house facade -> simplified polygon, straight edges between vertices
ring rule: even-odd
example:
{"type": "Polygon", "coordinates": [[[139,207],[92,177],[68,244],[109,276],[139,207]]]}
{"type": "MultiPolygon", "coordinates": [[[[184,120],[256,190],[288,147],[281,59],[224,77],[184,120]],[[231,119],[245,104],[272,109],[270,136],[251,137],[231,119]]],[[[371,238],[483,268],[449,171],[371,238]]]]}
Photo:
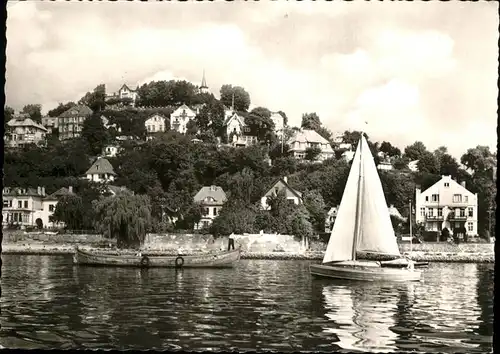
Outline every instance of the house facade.
{"type": "Polygon", "coordinates": [[[118,133],[121,132],[121,127],[115,123],[113,123],[111,124],[109,119],[106,116],[102,115],[101,117],[101,121],[105,129],[109,129],[114,128],[118,133]]]}
{"type": "Polygon", "coordinates": [[[103,147],[102,152],[102,156],[105,157],[115,157],[118,153],[120,149],[118,145],[111,144],[103,147]]]}
{"type": "Polygon", "coordinates": [[[189,121],[193,120],[196,116],[196,112],[187,106],[188,105],[183,104],[174,111],[170,116],[170,125],[171,129],[180,133],[185,134],[187,130],[187,125],[189,121]]]}
{"type": "Polygon", "coordinates": [[[272,112],[270,118],[272,122],[273,120],[274,126],[275,124],[274,130],[277,135],[279,135],[283,134],[284,129],[285,125],[284,118],[281,114],[277,112],[272,112]]]}
{"type": "Polygon", "coordinates": [[[108,95],[106,95],[106,99],[111,99],[115,98],[124,99],[130,99],[131,101],[131,105],[135,106],[135,103],[138,97],[137,88],[133,89],[129,86],[125,84],[124,83],[118,91],[108,95]]]}
{"type": "Polygon", "coordinates": [[[46,116],[41,118],[42,124],[45,127],[50,131],[58,128],[58,121],[59,123],[58,117],[54,117],[46,116]]]}
{"type": "Polygon", "coordinates": [[[386,171],[394,169],[391,162],[387,160],[383,160],[382,162],[381,160],[377,166],[377,169],[380,170],[384,170],[386,171]]]}
{"type": "Polygon", "coordinates": [[[407,166],[410,170],[410,171],[414,172],[418,172],[419,168],[418,170],[418,164],[419,160],[412,160],[414,161],[410,161],[407,166]]]}
{"type": "Polygon", "coordinates": [[[167,118],[163,115],[159,113],[154,113],[145,120],[146,136],[146,140],[148,140],[152,139],[154,134],[164,132],[166,131],[165,123],[167,118]]]}
{"type": "Polygon", "coordinates": [[[85,178],[93,182],[100,182],[105,183],[114,181],[116,174],[110,162],[106,158],[98,157],[97,159],[87,171],[85,178]]]}
{"type": "Polygon", "coordinates": [[[85,105],[77,105],[72,107],[58,116],[58,125],[59,139],[64,140],[79,137],[81,133],[83,126],[84,121],[93,113],[89,107],[85,105]]]}
{"type": "Polygon", "coordinates": [[[44,228],[58,226],[63,226],[54,224],[50,219],[54,212],[60,197],[69,193],[72,193],[72,189],[62,188],[50,195],[46,195],[45,187],[29,188],[17,188],[3,187],[2,227],[17,226],[23,229],[27,227],[42,227],[44,228]]]}
{"type": "Polygon", "coordinates": [[[35,122],[26,115],[19,115],[7,122],[7,128],[5,134],[5,147],[16,148],[25,146],[30,144],[43,145],[45,144],[46,135],[49,131],[44,126],[35,122]]]}
{"type": "Polygon", "coordinates": [[[276,180],[271,187],[264,195],[261,199],[261,208],[264,210],[270,210],[271,208],[268,202],[269,197],[274,197],[279,193],[283,191],[285,192],[286,199],[292,203],[298,205],[303,204],[302,193],[294,189],[288,184],[287,178],[286,176],[276,180]]]}
{"type": "Polygon", "coordinates": [[[213,221],[219,214],[224,204],[227,200],[227,197],[224,191],[221,187],[212,185],[213,186],[206,186],[202,187],[198,193],[194,197],[194,202],[199,204],[202,208],[202,216],[199,222],[194,225],[194,229],[201,229],[210,226],[213,221]]]}
{"type": "Polygon", "coordinates": [[[306,149],[311,148],[319,148],[321,151],[317,158],[317,161],[323,161],[329,158],[334,157],[334,152],[328,141],[324,138],[319,135],[316,131],[312,130],[302,129],[304,130],[297,131],[293,137],[287,142],[290,148],[289,150],[296,159],[303,160],[306,156],[306,149]]]}
{"type": "Polygon", "coordinates": [[[234,112],[225,119],[224,125],[226,128],[226,132],[228,139],[228,143],[233,146],[248,146],[257,143],[258,140],[256,136],[252,135],[250,129],[246,125],[243,117],[234,112]]]}
{"type": "Polygon", "coordinates": [[[415,204],[415,210],[416,214],[415,219],[417,223],[422,223],[427,231],[441,231],[446,227],[452,233],[464,228],[467,236],[477,236],[478,208],[478,200],[477,195],[467,190],[464,181],[460,184],[450,177],[443,175],[439,181],[424,191],[419,188],[416,189],[415,204]]]}

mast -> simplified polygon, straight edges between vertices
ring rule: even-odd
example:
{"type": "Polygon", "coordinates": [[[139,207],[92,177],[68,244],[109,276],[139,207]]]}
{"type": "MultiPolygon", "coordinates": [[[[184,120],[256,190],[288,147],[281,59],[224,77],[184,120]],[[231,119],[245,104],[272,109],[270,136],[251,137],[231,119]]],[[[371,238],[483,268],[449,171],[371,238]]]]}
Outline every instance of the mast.
{"type": "Polygon", "coordinates": [[[410,239],[410,256],[411,258],[412,246],[412,203],[410,199],[409,206],[409,222],[410,239]]]}
{"type": "Polygon", "coordinates": [[[360,165],[358,182],[357,197],[356,202],[355,223],[354,238],[352,250],[352,260],[356,260],[357,245],[360,232],[361,205],[362,171],[363,151],[362,146],[363,132],[361,132],[360,141],[359,139],[360,149],[360,165]]]}

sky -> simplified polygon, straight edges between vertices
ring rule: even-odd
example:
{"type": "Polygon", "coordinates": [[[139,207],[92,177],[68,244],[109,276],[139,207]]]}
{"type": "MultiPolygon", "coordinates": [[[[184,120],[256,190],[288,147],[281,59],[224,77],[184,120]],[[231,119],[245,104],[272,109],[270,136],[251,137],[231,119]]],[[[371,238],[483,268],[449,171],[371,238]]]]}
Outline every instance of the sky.
{"type": "Polygon", "coordinates": [[[154,80],[184,79],[199,85],[204,69],[209,90],[218,98],[222,84],[240,85],[249,92],[253,107],[262,106],[274,111],[282,110],[288,115],[290,125],[300,126],[302,113],[317,112],[324,126],[337,134],[347,130],[364,130],[373,141],[389,141],[401,149],[419,139],[432,151],[443,144],[457,159],[471,147],[486,145],[496,151],[497,136],[498,24],[498,2],[290,2],[286,1],[236,2],[120,2],[46,2],[32,1],[9,3],[7,9],[6,104],[17,110],[30,103],[42,104],[44,113],[61,103],[77,100],[100,83],[105,83],[108,92],[117,90],[124,82],[133,86],[154,80]]]}

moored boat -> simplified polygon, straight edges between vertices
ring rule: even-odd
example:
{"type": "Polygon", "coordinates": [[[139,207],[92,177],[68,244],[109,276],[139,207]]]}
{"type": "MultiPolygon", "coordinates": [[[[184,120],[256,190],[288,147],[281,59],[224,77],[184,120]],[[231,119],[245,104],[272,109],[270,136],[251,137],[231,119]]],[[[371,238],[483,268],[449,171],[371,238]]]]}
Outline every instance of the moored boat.
{"type": "Polygon", "coordinates": [[[181,268],[222,268],[233,267],[240,259],[241,249],[229,251],[213,253],[202,253],[186,255],[179,254],[175,255],[153,255],[145,253],[117,255],[93,250],[82,250],[77,247],[73,259],[74,263],[80,265],[141,267],[145,268],[152,267],[181,268]]]}
{"type": "Polygon", "coordinates": [[[421,279],[421,272],[415,269],[415,262],[405,259],[401,256],[390,217],[380,179],[371,153],[367,141],[362,134],[354,157],[337,215],[322,263],[309,265],[311,275],[347,280],[374,281],[417,281],[421,279]],[[357,259],[358,253],[376,254],[386,261],[357,259]]]}

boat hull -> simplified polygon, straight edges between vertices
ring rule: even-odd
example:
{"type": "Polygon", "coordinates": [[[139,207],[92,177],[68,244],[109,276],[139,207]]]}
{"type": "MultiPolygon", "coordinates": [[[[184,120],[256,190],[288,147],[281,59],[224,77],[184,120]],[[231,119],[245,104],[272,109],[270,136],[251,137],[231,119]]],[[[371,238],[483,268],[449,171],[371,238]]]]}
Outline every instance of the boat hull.
{"type": "Polygon", "coordinates": [[[310,264],[310,273],[314,276],[347,280],[366,281],[387,281],[398,282],[417,281],[421,280],[421,271],[407,269],[388,267],[381,267],[379,262],[353,262],[342,264],[343,263],[323,265],[325,264],[310,264]]]}
{"type": "Polygon", "coordinates": [[[74,263],[80,265],[103,266],[138,267],[146,268],[153,267],[178,268],[224,268],[233,267],[239,261],[241,252],[239,249],[225,252],[188,255],[158,256],[154,255],[117,255],[105,254],[98,252],[86,250],[82,250],[77,248],[73,258],[74,263]]]}
{"type": "MultiPolygon", "coordinates": [[[[408,267],[409,263],[410,262],[406,259],[402,258],[390,261],[382,261],[380,262],[382,267],[403,268],[404,268],[408,267]]],[[[428,267],[429,263],[430,262],[422,261],[412,261],[413,266],[416,268],[424,268],[428,267]]]]}

